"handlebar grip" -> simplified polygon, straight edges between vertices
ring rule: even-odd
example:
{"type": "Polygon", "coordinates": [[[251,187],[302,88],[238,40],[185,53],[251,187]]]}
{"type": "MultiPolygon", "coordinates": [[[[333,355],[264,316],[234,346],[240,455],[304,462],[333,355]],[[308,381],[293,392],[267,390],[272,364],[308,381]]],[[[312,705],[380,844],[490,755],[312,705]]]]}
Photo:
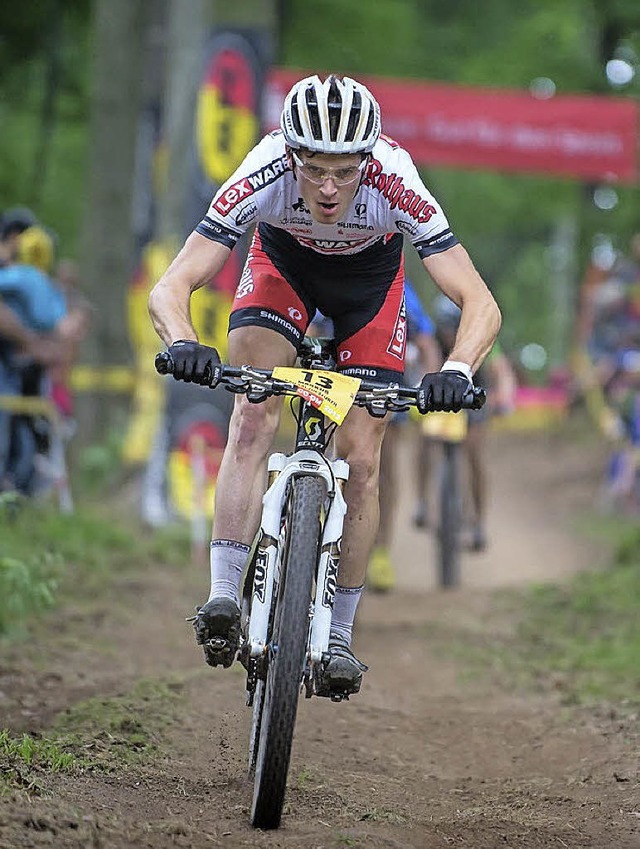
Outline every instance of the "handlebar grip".
{"type": "Polygon", "coordinates": [[[155,368],[158,373],[162,375],[173,374],[174,368],[173,360],[169,352],[166,351],[156,354],[155,361],[155,368]]]}
{"type": "Polygon", "coordinates": [[[464,408],[478,410],[482,408],[486,402],[487,398],[487,394],[485,389],[481,387],[473,387],[464,397],[464,408]]]}

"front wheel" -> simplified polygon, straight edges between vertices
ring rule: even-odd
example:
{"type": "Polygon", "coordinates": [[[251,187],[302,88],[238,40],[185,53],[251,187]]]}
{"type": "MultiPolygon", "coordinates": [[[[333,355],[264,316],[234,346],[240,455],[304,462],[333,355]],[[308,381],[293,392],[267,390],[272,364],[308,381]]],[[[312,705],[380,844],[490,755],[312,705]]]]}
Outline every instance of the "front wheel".
{"type": "Polygon", "coordinates": [[[251,821],[255,828],[274,829],[280,825],[300,689],[304,669],[309,623],[309,613],[321,531],[321,518],[326,491],[324,479],[303,475],[292,482],[286,508],[286,533],[278,598],[276,604],[273,630],[269,644],[269,664],[264,689],[259,731],[251,821]]]}
{"type": "Polygon", "coordinates": [[[460,531],[462,515],[461,495],[459,485],[459,443],[443,442],[443,456],[442,473],[440,484],[440,524],[438,536],[439,556],[439,576],[441,587],[450,588],[458,585],[460,578],[460,531]]]}

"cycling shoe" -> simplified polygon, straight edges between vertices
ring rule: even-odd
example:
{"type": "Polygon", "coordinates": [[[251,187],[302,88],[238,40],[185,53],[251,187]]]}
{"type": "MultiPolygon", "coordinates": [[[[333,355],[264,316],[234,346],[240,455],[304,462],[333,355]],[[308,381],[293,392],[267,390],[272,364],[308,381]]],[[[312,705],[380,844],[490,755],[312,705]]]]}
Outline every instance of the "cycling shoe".
{"type": "Polygon", "coordinates": [[[238,605],[232,600],[225,597],[212,599],[198,609],[193,623],[196,637],[197,644],[202,645],[206,662],[213,667],[220,665],[227,668],[231,666],[237,654],[240,640],[240,611],[238,605]]]}
{"type": "Polygon", "coordinates": [[[328,658],[324,663],[323,668],[316,683],[316,695],[330,698],[336,702],[346,698],[360,691],[363,673],[367,671],[368,667],[356,658],[346,640],[337,634],[331,634],[328,649],[328,658]]]}

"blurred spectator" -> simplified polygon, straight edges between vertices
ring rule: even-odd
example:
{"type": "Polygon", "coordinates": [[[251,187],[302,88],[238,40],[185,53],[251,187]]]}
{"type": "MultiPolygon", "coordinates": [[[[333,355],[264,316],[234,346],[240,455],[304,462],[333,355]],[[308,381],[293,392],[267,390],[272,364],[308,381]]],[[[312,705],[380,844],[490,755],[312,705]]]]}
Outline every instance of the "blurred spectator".
{"type": "MultiPolygon", "coordinates": [[[[0,227],[0,298],[2,305],[0,320],[0,396],[48,396],[50,386],[46,367],[68,367],[78,341],[86,331],[86,326],[68,309],[64,295],[48,274],[53,261],[53,239],[24,209],[4,214],[0,227]]],[[[34,457],[46,442],[47,431],[46,424],[30,416],[0,412],[0,488],[13,489],[28,495],[33,494],[38,485],[34,457]]]]}
{"type": "Polygon", "coordinates": [[[81,292],[77,263],[69,259],[62,259],[57,265],[53,279],[65,298],[67,313],[58,327],[59,332],[63,335],[69,346],[68,356],[65,362],[56,365],[51,369],[52,387],[52,399],[63,416],[68,419],[73,415],[73,402],[70,385],[70,374],[72,366],[78,360],[80,345],[89,330],[93,308],[89,301],[81,292]]]}
{"type": "Polygon", "coordinates": [[[604,435],[614,443],[606,472],[603,501],[607,508],[638,514],[640,507],[640,231],[631,238],[628,255],[615,256],[605,267],[598,267],[597,257],[593,258],[582,285],[577,324],[576,374],[580,390],[590,412],[604,435]]]}

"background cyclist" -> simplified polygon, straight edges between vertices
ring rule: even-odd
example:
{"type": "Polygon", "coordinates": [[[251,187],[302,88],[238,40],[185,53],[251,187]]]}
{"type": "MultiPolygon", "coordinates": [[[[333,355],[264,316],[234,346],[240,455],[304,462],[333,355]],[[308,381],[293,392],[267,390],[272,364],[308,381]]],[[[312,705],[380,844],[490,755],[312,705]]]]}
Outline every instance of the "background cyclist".
{"type": "MultiPolygon", "coordinates": [[[[507,357],[496,343],[481,368],[475,374],[479,384],[490,388],[488,403],[481,410],[467,410],[468,428],[465,443],[465,451],[468,463],[470,499],[468,505],[468,548],[473,551],[483,551],[487,544],[487,504],[488,482],[486,444],[488,423],[492,415],[502,415],[514,410],[517,383],[515,373],[507,357]]],[[[460,308],[444,295],[437,295],[433,305],[433,316],[441,359],[446,360],[454,345],[461,317],[460,308]]],[[[423,435],[419,467],[419,485],[423,493],[417,502],[413,522],[419,527],[430,527],[428,500],[434,443],[430,437],[423,435]]]]}
{"type": "MultiPolygon", "coordinates": [[[[390,591],[396,584],[396,574],[390,552],[399,496],[398,480],[399,468],[398,453],[403,433],[410,438],[412,446],[411,470],[417,485],[417,492],[422,493],[422,484],[415,470],[420,468],[420,455],[423,450],[421,434],[408,414],[400,412],[392,415],[382,444],[380,470],[380,516],[378,530],[367,573],[367,587],[378,592],[390,591]]],[[[441,352],[436,340],[434,324],[424,309],[418,295],[409,280],[405,278],[405,296],[407,327],[407,346],[405,382],[410,385],[418,383],[425,372],[435,372],[442,364],[441,352]]]]}
{"type": "MultiPolygon", "coordinates": [[[[322,82],[316,75],[297,82],[286,97],[279,130],[266,135],[214,197],[206,215],[152,291],[149,304],[153,323],[175,361],[175,378],[204,383],[217,376],[218,352],[199,343],[188,312],[191,293],[218,274],[238,239],[254,223],[258,224],[235,297],[229,323],[229,362],[266,368],[294,364],[297,346],[317,309],[334,320],[340,370],[355,375],[384,380],[401,378],[404,366],[403,233],[408,234],[435,283],[463,308],[457,342],[441,372],[424,375],[419,396],[420,409],[459,409],[474,372],[492,347],[500,325],[500,311],[464,248],[458,243],[440,206],[423,184],[409,155],[393,141],[380,135],[380,107],[366,87],[349,78],[332,75],[322,82]]],[[[259,520],[266,475],[266,460],[278,427],[281,404],[276,398],[255,406],[237,396],[217,485],[211,549],[211,592],[193,624],[209,664],[229,666],[236,655],[239,637],[238,593],[242,569],[259,520]]],[[[353,409],[336,434],[336,451],[350,463],[351,473],[344,495],[348,503],[325,682],[326,691],[358,692],[364,668],[350,649],[352,628],[378,523],[378,465],[386,421],[373,419],[364,409],[353,409]]]]}

